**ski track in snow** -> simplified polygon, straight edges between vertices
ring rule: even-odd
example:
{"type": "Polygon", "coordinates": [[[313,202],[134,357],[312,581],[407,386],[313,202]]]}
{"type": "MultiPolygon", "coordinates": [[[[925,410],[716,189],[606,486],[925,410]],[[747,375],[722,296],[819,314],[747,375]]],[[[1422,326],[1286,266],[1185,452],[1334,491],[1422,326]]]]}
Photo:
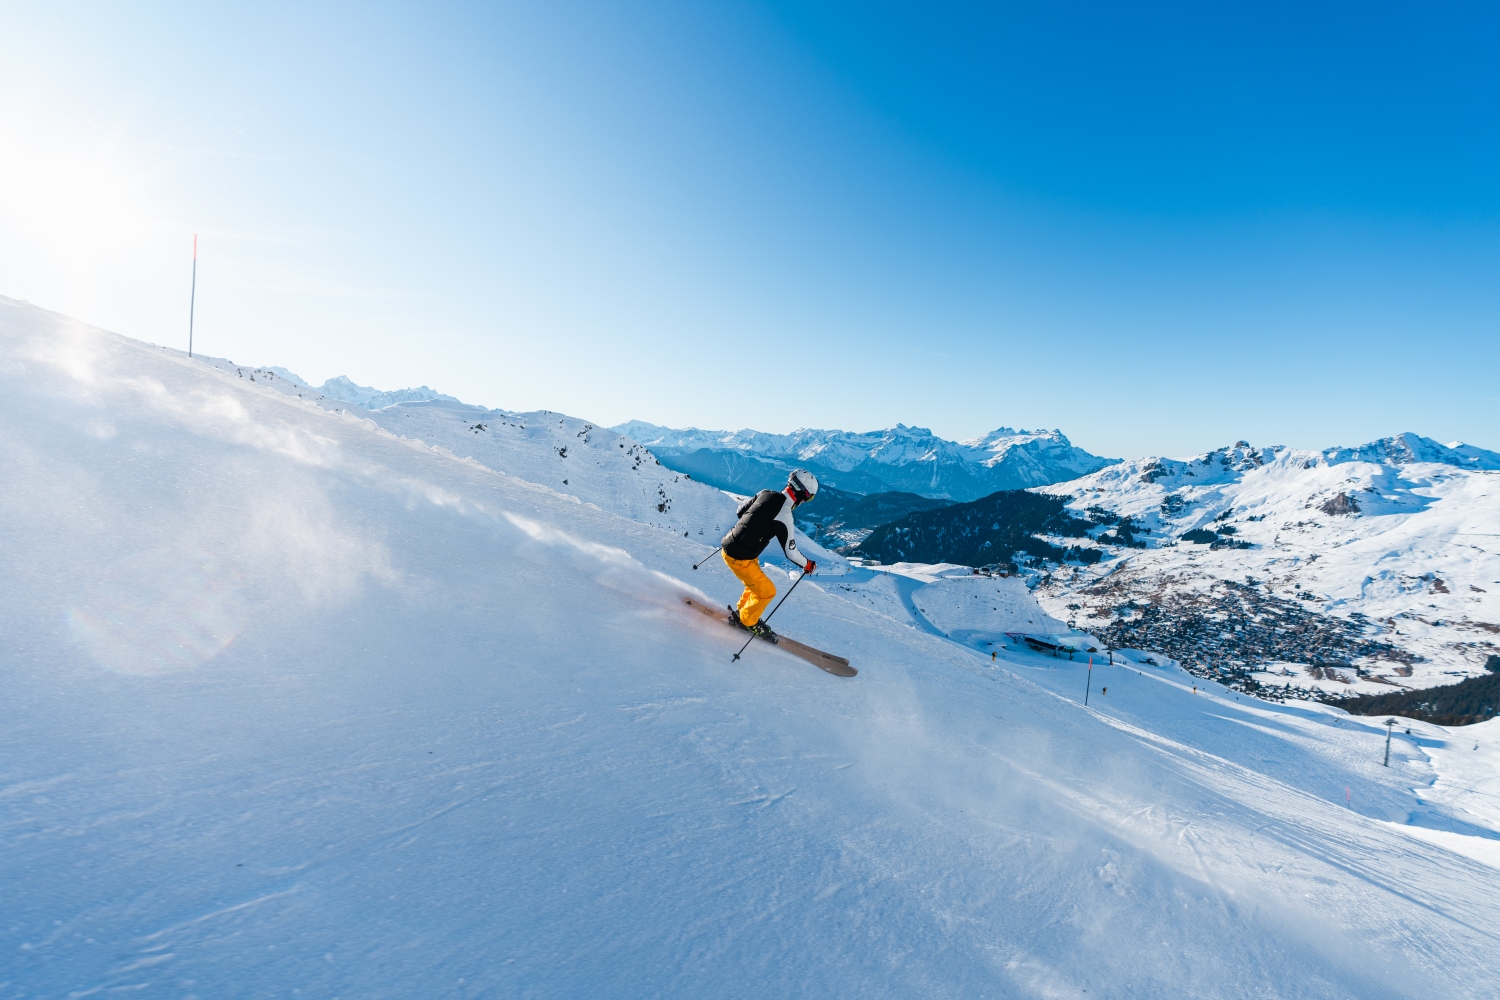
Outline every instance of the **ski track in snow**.
{"type": "MultiPolygon", "coordinates": [[[[1489,997],[1500,974],[1500,871],[1482,861],[1500,837],[1500,723],[1396,732],[1389,769],[1381,766],[1383,727],[1321,706],[1255,703],[1169,667],[1072,661],[943,635],[976,627],[975,584],[920,567],[813,577],[776,617],[787,634],[849,656],[861,675],[841,681],[762,644],[731,666],[739,636],[679,604],[684,593],[729,601],[738,588],[720,561],[689,570],[717,540],[684,522],[626,518],[646,483],[611,489],[603,472],[575,495],[544,479],[547,440],[503,468],[393,432],[384,423],[0,299],[4,572],[0,686],[0,996],[582,996],[1489,997]]],[[[684,487],[672,510],[732,511],[723,493],[684,487]]]]}

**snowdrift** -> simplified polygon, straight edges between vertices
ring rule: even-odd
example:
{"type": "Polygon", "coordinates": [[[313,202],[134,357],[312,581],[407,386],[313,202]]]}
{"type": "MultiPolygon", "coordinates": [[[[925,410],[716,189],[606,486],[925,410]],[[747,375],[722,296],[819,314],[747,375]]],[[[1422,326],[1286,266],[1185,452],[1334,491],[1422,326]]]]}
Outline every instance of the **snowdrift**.
{"type": "MultiPolygon", "coordinates": [[[[1496,838],[1473,761],[1497,759],[1491,723],[1455,738],[1433,726],[1396,738],[1390,770],[1379,766],[1379,724],[1319,708],[1252,705],[1168,670],[1095,669],[1090,708],[1080,705],[1085,665],[1006,652],[994,660],[903,614],[911,600],[876,607],[854,591],[894,584],[889,573],[808,581],[777,618],[786,633],[849,656],[862,674],[844,682],[759,644],[731,666],[737,636],[677,603],[695,588],[723,604],[735,591],[722,565],[688,571],[713,542],[607,511],[601,504],[393,431],[371,419],[8,300],[0,300],[0,584],[0,815],[3,819],[0,996],[652,997],[1117,996],[1482,997],[1494,990],[1500,874],[1484,860],[1496,838]]],[[[976,596],[953,584],[958,617],[976,596]]]]}

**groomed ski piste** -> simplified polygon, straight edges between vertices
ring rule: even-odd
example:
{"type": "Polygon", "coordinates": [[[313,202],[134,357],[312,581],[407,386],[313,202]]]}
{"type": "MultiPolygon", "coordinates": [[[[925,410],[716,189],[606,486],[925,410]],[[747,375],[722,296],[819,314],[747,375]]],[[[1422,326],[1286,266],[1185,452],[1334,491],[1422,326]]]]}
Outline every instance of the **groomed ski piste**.
{"type": "Polygon", "coordinates": [[[1484,997],[1500,978],[1500,726],[1397,726],[1385,768],[1383,722],[1315,705],[1259,703],[1127,655],[1113,666],[988,644],[994,625],[1043,614],[1022,588],[948,567],[858,567],[833,559],[776,614],[780,631],[851,659],[860,676],[837,679],[759,642],[732,665],[741,636],[682,605],[684,595],[727,604],[738,587],[709,553],[734,501],[698,483],[675,481],[671,512],[629,507],[673,474],[634,459],[563,478],[547,442],[492,448],[489,458],[390,424],[410,402],[371,415],[0,299],[3,603],[0,630],[0,997],[1484,997]]]}

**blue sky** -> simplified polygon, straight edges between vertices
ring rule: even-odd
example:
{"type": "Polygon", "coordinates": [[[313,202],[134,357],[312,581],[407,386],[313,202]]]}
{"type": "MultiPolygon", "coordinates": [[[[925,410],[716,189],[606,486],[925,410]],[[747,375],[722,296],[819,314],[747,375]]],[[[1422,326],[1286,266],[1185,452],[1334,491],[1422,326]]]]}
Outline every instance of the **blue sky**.
{"type": "Polygon", "coordinates": [[[390,388],[422,383],[485,405],[709,427],[869,429],[903,422],[966,438],[1001,425],[1060,427],[1082,446],[1106,455],[1189,454],[1238,439],[1321,448],[1408,430],[1500,449],[1500,128],[1496,16],[1480,5],[1342,4],[549,3],[518,5],[3,5],[0,23],[0,291],[154,343],[185,343],[190,240],[201,235],[197,344],[206,353],[390,388]]]}

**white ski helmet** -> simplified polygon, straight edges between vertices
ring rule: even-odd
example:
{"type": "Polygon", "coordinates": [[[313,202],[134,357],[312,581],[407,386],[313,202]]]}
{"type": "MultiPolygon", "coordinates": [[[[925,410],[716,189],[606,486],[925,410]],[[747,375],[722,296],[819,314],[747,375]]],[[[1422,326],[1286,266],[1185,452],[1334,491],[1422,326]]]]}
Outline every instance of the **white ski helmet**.
{"type": "Polygon", "coordinates": [[[812,499],[818,493],[819,485],[817,478],[810,471],[799,469],[794,471],[789,475],[788,487],[792,492],[793,498],[798,503],[803,503],[812,499]]]}

